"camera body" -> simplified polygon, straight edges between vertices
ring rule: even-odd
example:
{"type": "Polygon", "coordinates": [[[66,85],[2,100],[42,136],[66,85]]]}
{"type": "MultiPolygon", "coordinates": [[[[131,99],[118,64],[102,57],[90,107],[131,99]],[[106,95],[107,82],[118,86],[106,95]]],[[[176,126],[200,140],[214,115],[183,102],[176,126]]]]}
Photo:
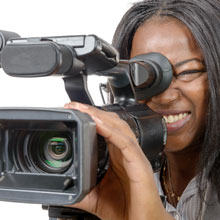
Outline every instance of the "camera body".
{"type": "MultiPolygon", "coordinates": [[[[55,75],[63,78],[66,90],[71,100],[93,105],[93,101],[87,88],[87,77],[93,74],[107,77],[110,91],[114,98],[114,103],[98,107],[104,110],[115,112],[129,124],[154,170],[159,170],[162,164],[163,150],[166,140],[166,125],[161,115],[157,114],[144,104],[139,104],[140,100],[145,100],[164,91],[169,85],[172,79],[172,68],[168,60],[160,54],[154,53],[141,55],[128,60],[120,60],[118,52],[108,43],[94,35],[90,35],[30,38],[20,38],[16,33],[0,31],[1,50],[0,55],[0,64],[4,71],[11,76],[18,77],[38,77],[55,75]]],[[[47,205],[65,205],[79,202],[103,176],[108,168],[108,151],[104,140],[96,134],[95,123],[88,115],[74,110],[61,109],[33,108],[0,108],[0,200],[7,201],[35,203],[47,205]]]]}

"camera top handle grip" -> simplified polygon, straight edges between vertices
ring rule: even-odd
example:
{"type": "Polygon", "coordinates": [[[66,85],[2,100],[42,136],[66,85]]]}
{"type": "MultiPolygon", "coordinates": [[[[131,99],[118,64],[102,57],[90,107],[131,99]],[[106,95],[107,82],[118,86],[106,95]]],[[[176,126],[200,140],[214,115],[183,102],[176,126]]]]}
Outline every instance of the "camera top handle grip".
{"type": "Polygon", "coordinates": [[[21,38],[17,34],[10,32],[0,31],[1,56],[0,63],[4,71],[11,76],[20,77],[33,77],[54,75],[58,75],[64,77],[65,86],[67,93],[72,101],[78,101],[89,104],[93,104],[93,101],[88,91],[87,84],[87,76],[92,74],[104,76],[108,77],[113,94],[117,103],[126,105],[133,104],[139,100],[147,99],[165,90],[169,85],[172,79],[172,68],[168,60],[162,55],[158,53],[153,53],[141,55],[128,60],[119,60],[119,55],[115,48],[110,44],[94,35],[81,35],[50,37],[43,37],[21,38]]]}

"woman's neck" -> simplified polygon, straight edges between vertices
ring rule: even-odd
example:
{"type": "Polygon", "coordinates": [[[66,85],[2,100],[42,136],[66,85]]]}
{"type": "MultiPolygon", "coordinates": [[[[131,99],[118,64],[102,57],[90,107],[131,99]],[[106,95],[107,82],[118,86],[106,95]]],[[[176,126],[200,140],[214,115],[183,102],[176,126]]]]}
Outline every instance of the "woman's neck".
{"type": "MultiPolygon", "coordinates": [[[[199,160],[200,148],[196,147],[191,150],[185,150],[181,152],[165,152],[167,160],[165,166],[166,166],[164,170],[163,177],[168,188],[168,191],[172,193],[172,192],[177,196],[175,197],[180,197],[190,181],[197,173],[198,171],[198,164],[199,160]]],[[[169,201],[169,197],[168,196],[168,201],[175,205],[177,204],[177,200],[176,202],[169,201]]]]}

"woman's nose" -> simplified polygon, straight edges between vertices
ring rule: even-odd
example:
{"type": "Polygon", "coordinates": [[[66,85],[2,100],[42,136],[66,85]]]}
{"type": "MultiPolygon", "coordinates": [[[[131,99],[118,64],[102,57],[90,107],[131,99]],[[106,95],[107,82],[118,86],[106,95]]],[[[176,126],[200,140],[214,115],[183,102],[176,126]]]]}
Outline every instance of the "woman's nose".
{"type": "Polygon", "coordinates": [[[152,97],[151,100],[152,102],[163,105],[169,104],[173,103],[179,99],[180,95],[180,90],[176,85],[175,79],[173,79],[173,80],[168,88],[169,89],[167,89],[163,92],[158,95],[152,97]]]}

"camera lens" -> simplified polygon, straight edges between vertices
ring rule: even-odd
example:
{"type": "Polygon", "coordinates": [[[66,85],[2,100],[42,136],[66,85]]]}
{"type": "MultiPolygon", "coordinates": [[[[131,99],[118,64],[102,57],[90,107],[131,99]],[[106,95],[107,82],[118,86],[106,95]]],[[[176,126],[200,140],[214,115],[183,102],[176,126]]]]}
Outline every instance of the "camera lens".
{"type": "Polygon", "coordinates": [[[50,155],[53,159],[57,160],[61,160],[65,158],[66,154],[68,154],[69,146],[69,144],[66,138],[65,138],[56,137],[52,138],[48,141],[47,148],[50,155]]]}
{"type": "Polygon", "coordinates": [[[15,150],[14,153],[14,159],[18,167],[19,167],[23,170],[31,172],[46,173],[56,174],[64,173],[69,170],[69,169],[73,163],[74,157],[74,145],[73,138],[69,132],[57,131],[36,131],[28,132],[22,131],[18,132],[15,150]]]}
{"type": "Polygon", "coordinates": [[[69,141],[68,142],[67,138],[59,137],[53,137],[49,139],[48,140],[44,147],[43,151],[43,155],[42,159],[45,158],[45,162],[49,167],[56,168],[61,168],[67,166],[71,157],[71,149],[69,141]]]}

